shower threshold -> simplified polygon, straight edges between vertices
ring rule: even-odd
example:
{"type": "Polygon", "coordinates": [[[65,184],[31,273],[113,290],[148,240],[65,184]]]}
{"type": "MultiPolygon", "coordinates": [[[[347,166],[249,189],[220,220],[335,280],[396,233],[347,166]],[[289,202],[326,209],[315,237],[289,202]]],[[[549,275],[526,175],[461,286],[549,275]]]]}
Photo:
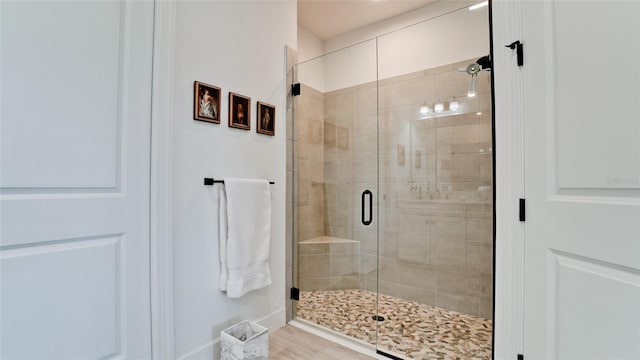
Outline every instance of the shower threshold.
{"type": "MultiPolygon", "coordinates": [[[[287,324],[302,330],[323,338],[334,343],[375,359],[382,360],[388,360],[390,358],[381,354],[377,354],[375,346],[365,342],[311,322],[300,318],[297,318],[291,321],[287,324]]],[[[403,360],[411,360],[404,358],[400,357],[403,360]]]]}

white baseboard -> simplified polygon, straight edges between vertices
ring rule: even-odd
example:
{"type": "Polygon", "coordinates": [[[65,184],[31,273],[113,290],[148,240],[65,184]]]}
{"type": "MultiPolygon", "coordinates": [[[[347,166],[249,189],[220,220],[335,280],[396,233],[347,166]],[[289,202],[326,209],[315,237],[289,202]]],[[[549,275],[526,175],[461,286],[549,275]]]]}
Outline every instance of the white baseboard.
{"type": "Polygon", "coordinates": [[[286,324],[286,307],[282,307],[267,315],[255,320],[254,321],[272,331],[281,327],[286,324]]]}
{"type": "Polygon", "coordinates": [[[219,359],[220,350],[219,345],[220,338],[218,337],[213,340],[213,341],[206,344],[198,347],[190,351],[186,354],[179,357],[178,356],[178,360],[185,360],[208,359],[219,359]],[[215,353],[218,356],[214,356],[215,353]]]}
{"type": "MultiPolygon", "coordinates": [[[[208,360],[215,359],[220,359],[220,338],[216,337],[210,342],[200,346],[179,357],[178,360],[197,360],[204,359],[208,360]]],[[[257,319],[251,320],[267,328],[272,331],[286,325],[286,310],[284,306],[271,313],[257,319]]]]}

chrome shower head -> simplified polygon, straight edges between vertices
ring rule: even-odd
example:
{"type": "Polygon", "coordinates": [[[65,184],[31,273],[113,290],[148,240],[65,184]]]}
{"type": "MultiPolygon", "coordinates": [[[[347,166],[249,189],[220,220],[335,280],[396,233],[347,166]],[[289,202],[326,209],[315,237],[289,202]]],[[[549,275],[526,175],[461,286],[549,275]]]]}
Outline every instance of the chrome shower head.
{"type": "Polygon", "coordinates": [[[470,75],[473,76],[471,77],[478,75],[476,74],[482,70],[482,69],[480,65],[476,63],[472,63],[468,65],[465,71],[470,75]]]}
{"type": "Polygon", "coordinates": [[[471,76],[471,81],[468,93],[468,97],[475,97],[477,90],[477,77],[479,72],[483,70],[489,71],[492,67],[492,63],[489,56],[485,56],[480,58],[473,63],[469,64],[466,68],[462,67],[457,70],[460,72],[465,72],[471,76]]]}

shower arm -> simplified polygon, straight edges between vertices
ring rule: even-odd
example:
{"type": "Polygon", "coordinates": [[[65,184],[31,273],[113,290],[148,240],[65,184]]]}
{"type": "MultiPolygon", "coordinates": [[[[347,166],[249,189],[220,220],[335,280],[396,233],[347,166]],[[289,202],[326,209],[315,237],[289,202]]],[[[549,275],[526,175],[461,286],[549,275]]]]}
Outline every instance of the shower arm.
{"type": "Polygon", "coordinates": [[[474,74],[470,76],[472,77],[467,97],[472,97],[476,96],[477,88],[477,73],[474,74]]]}

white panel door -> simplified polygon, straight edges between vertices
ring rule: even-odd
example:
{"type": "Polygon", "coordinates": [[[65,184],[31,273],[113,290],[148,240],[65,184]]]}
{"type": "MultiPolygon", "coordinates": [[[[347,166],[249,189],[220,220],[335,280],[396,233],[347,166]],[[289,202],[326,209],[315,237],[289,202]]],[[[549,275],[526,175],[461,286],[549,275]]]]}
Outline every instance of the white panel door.
{"type": "Polygon", "coordinates": [[[522,1],[522,26],[525,60],[523,69],[525,141],[525,194],[527,201],[527,218],[525,224],[525,283],[524,354],[526,359],[640,359],[640,66],[640,2],[636,1],[522,1]]]}
{"type": "Polygon", "coordinates": [[[150,324],[149,233],[150,124],[153,17],[153,1],[0,1],[1,46],[0,199],[0,258],[1,284],[0,359],[63,359],[151,358],[150,324]]]}

